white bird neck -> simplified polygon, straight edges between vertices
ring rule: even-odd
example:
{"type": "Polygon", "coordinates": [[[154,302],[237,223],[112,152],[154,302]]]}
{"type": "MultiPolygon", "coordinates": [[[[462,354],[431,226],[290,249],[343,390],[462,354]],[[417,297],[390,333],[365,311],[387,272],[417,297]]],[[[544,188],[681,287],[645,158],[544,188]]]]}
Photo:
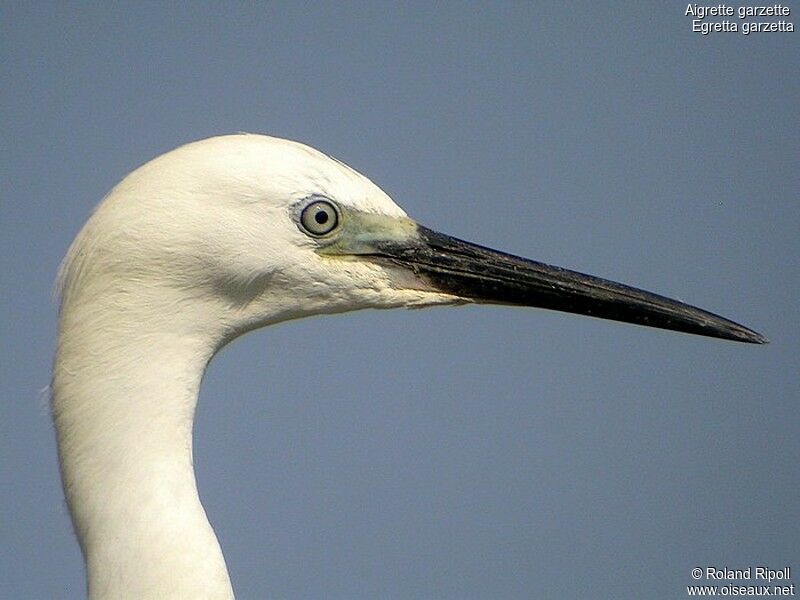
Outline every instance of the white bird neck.
{"type": "Polygon", "coordinates": [[[218,345],[212,339],[182,327],[179,314],[166,322],[162,305],[145,302],[131,309],[129,300],[102,296],[88,303],[84,295],[81,301],[67,302],[62,308],[59,339],[53,378],[53,411],[65,492],[86,563],[89,598],[124,597],[149,598],[229,598],[233,595],[222,552],[198,496],[192,461],[192,425],[199,386],[205,366],[218,345]]]}

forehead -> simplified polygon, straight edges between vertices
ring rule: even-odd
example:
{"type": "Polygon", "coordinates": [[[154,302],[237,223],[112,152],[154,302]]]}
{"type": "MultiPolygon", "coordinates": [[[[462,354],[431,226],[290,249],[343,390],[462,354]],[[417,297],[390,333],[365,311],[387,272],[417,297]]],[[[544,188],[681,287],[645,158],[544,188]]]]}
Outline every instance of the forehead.
{"type": "Polygon", "coordinates": [[[242,179],[246,178],[263,190],[275,201],[288,204],[292,204],[303,198],[316,195],[328,197],[343,206],[369,213],[398,217],[406,216],[405,212],[391,200],[389,196],[370,180],[342,162],[303,144],[283,139],[251,134],[238,134],[205,140],[188,145],[211,158],[217,167],[242,179]]]}

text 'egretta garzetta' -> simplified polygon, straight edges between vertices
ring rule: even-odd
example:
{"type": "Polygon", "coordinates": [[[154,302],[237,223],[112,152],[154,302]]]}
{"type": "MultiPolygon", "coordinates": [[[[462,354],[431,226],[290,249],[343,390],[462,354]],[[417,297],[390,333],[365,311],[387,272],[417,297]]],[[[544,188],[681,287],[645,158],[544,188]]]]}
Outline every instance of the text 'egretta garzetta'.
{"type": "Polygon", "coordinates": [[[64,490],[86,564],[90,598],[230,598],[233,594],[222,552],[198,496],[192,462],[192,426],[199,385],[207,363],[223,345],[249,330],[293,318],[367,308],[417,307],[474,302],[540,307],[744,342],[765,343],[760,334],[709,312],[631,287],[498,252],[432,231],[414,222],[377,185],[345,165],[303,144],[264,136],[241,134],[205,139],[168,152],[130,173],[103,200],[72,244],[60,272],[61,306],[52,384],[52,404],[64,490]]]}

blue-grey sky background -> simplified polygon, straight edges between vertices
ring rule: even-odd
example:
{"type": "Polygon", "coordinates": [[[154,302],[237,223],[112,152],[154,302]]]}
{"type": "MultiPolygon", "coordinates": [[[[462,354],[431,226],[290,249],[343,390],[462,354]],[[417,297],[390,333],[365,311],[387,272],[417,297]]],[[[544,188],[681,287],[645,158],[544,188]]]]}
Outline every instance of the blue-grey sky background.
{"type": "Polygon", "coordinates": [[[773,343],[758,347],[530,309],[474,307],[352,313],[287,323],[240,338],[213,360],[203,383],[195,428],[195,460],[201,496],[223,547],[239,598],[682,598],[693,566],[766,566],[800,571],[800,116],[800,33],[692,33],[684,4],[667,2],[473,3],[117,3],[3,2],[0,6],[0,257],[2,261],[0,395],[0,598],[80,598],[84,592],[82,562],[63,502],[46,396],[57,313],[51,289],[60,259],[96,202],[132,168],[184,142],[243,129],[301,140],[339,158],[373,179],[415,218],[432,228],[526,256],[633,284],[716,311],[766,334],[773,343]]]}

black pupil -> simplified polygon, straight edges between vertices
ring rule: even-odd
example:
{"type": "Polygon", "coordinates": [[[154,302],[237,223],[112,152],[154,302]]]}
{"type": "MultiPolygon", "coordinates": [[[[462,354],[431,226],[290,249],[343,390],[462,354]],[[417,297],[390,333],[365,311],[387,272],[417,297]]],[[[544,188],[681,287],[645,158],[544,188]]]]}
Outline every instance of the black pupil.
{"type": "Polygon", "coordinates": [[[322,225],[328,222],[329,216],[324,209],[319,208],[313,217],[318,224],[322,225]]]}

